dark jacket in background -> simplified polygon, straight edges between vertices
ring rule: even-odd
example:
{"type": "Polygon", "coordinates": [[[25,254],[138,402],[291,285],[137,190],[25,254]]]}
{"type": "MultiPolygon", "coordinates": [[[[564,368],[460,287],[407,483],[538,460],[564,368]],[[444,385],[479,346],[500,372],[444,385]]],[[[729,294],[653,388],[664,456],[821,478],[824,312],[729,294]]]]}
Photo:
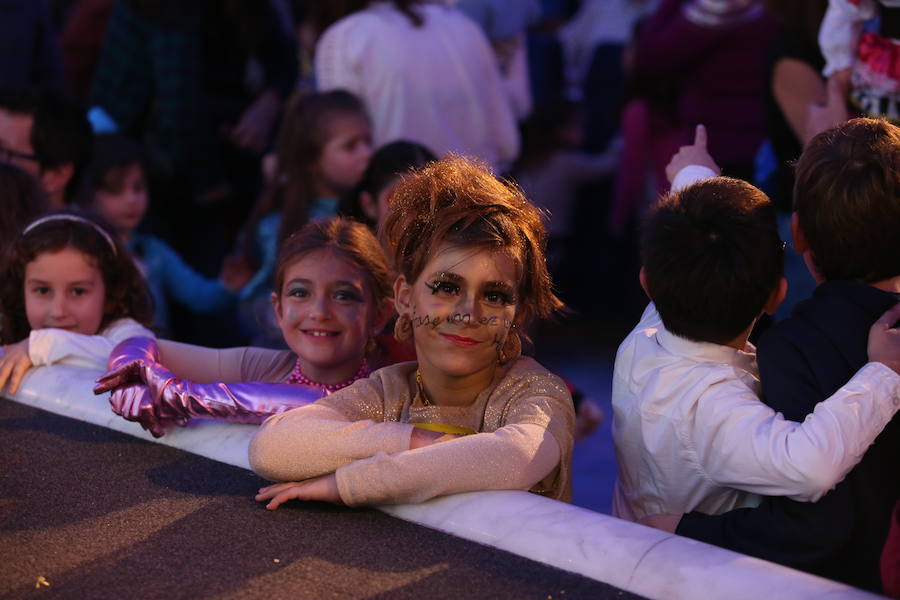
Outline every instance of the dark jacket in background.
{"type": "Polygon", "coordinates": [[[49,5],[46,0],[0,0],[0,63],[0,86],[12,87],[35,86],[62,87],[63,72],[58,41],[52,23],[49,5]]]}

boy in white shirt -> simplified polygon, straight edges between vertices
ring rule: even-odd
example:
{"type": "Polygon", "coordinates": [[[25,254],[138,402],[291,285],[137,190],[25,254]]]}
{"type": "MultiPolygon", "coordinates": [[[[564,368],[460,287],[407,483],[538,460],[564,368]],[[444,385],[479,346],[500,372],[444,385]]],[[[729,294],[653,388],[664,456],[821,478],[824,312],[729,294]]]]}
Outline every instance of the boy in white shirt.
{"type": "MultiPolygon", "coordinates": [[[[621,344],[616,359],[613,387],[613,434],[619,470],[613,501],[613,515],[630,520],[650,520],[654,515],[687,513],[695,510],[712,514],[758,503],[756,494],[781,495],[804,501],[815,501],[839,482],[861,457],[900,406],[900,334],[889,328],[900,316],[896,306],[870,330],[869,362],[842,388],[815,409],[802,425],[788,421],[758,400],[759,386],[754,347],[746,341],[759,315],[776,309],[787,288],[782,276],[783,244],[778,236],[774,208],[764,193],[743,181],[719,177],[679,188],[687,173],[680,174],[671,193],[660,201],[646,220],[641,239],[641,283],[651,300],[638,325],[621,344]]],[[[704,163],[682,151],[673,166],[704,163]]],[[[699,128],[694,148],[705,154],[705,132],[699,128]]]]}

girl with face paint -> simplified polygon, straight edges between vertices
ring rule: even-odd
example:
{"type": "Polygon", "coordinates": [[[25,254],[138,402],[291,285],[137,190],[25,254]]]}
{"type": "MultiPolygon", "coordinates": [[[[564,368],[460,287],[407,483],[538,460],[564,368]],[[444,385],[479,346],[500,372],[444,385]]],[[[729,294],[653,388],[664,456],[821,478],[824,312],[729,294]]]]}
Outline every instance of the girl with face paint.
{"type": "Polygon", "coordinates": [[[571,398],[563,382],[530,358],[521,356],[521,337],[533,317],[547,317],[563,306],[552,291],[544,257],[545,235],[539,211],[513,185],[499,181],[479,164],[453,156],[407,175],[396,188],[380,234],[397,271],[393,294],[399,315],[394,336],[414,342],[418,361],[389,366],[318,402],[268,419],[250,445],[250,464],[258,474],[280,483],[262,489],[257,497],[273,509],[289,499],[319,500],[356,505],[420,502],[439,495],[478,490],[505,489],[527,490],[566,501],[572,496],[569,475],[574,417],[571,398]]]}
{"type": "Polygon", "coordinates": [[[114,351],[109,364],[110,372],[99,380],[97,393],[114,390],[110,399],[114,411],[127,419],[138,421],[155,435],[162,435],[170,424],[184,424],[190,417],[199,416],[258,423],[271,414],[307,404],[370,375],[370,359],[377,365],[386,360],[378,355],[375,339],[393,312],[389,271],[382,247],[365,225],[345,219],[336,218],[307,225],[283,243],[277,263],[271,300],[288,351],[257,348],[210,349],[163,340],[156,342],[142,338],[127,341],[114,351]],[[238,382],[267,382],[251,384],[238,382]]]}

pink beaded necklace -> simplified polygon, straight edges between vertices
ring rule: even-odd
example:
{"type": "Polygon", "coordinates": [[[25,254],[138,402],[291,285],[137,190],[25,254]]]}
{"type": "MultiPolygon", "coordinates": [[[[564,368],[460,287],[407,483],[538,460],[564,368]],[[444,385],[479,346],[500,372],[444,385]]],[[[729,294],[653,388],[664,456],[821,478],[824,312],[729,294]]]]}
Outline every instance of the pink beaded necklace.
{"type": "Polygon", "coordinates": [[[359,369],[353,377],[343,383],[335,384],[325,384],[311,380],[307,376],[302,373],[300,360],[298,357],[293,370],[287,380],[287,383],[304,385],[325,390],[327,394],[334,392],[350,385],[356,381],[370,375],[370,370],[366,359],[364,358],[359,369]]]}

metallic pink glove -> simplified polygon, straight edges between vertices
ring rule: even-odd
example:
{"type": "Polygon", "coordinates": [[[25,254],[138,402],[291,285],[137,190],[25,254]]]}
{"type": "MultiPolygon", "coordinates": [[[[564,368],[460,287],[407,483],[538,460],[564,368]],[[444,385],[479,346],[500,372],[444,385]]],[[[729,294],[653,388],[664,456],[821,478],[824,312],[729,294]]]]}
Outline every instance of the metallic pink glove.
{"type": "Polygon", "coordinates": [[[324,390],[303,385],[259,382],[233,383],[214,383],[202,384],[167,376],[165,369],[152,368],[148,385],[153,395],[155,408],[159,417],[168,421],[198,417],[212,418],[233,422],[258,424],[271,415],[279,413],[314,402],[326,395],[324,390]]]}
{"type": "Polygon", "coordinates": [[[327,394],[324,390],[304,385],[255,382],[251,383],[197,383],[179,378],[172,372],[159,363],[158,347],[154,339],[135,336],[122,342],[112,350],[108,363],[109,371],[99,379],[93,393],[99,394],[112,390],[109,400],[113,411],[128,420],[138,422],[156,437],[163,436],[166,426],[173,424],[184,426],[191,417],[203,417],[242,423],[261,423],[268,416],[311,403],[327,394]]]}
{"type": "Polygon", "coordinates": [[[178,378],[170,371],[158,363],[151,363],[141,367],[141,373],[146,385],[129,385],[117,389],[110,395],[110,403],[113,411],[127,419],[138,422],[156,437],[163,435],[167,425],[173,424],[184,426],[191,417],[209,418],[240,423],[260,423],[271,415],[314,402],[325,395],[325,390],[302,385],[258,382],[244,383],[198,383],[178,378]]]}
{"type": "Polygon", "coordinates": [[[159,355],[157,343],[154,339],[145,337],[132,337],[121,342],[111,351],[107,365],[108,371],[97,380],[97,384],[94,389],[94,394],[100,394],[128,384],[147,382],[144,371],[148,366],[159,362],[159,355]]]}

